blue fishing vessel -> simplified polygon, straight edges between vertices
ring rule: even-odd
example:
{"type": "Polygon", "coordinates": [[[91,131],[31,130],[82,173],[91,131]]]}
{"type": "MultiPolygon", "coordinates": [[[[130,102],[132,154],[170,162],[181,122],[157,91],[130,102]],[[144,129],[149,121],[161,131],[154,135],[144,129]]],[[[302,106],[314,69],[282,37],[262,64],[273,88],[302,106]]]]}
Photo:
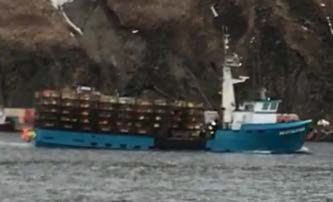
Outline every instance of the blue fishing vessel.
{"type": "MultiPolygon", "coordinates": [[[[297,115],[293,114],[281,114],[277,113],[278,108],[281,101],[268,98],[265,94],[266,90],[262,88],[260,99],[252,101],[246,101],[237,108],[236,105],[234,91],[234,85],[240,83],[245,82],[249,77],[242,76],[237,79],[233,78],[232,73],[232,68],[240,67],[241,63],[238,55],[229,51],[229,36],[226,32],[224,40],[225,60],[223,67],[223,75],[221,113],[223,117],[221,124],[215,131],[213,137],[207,141],[206,148],[213,151],[228,151],[232,152],[249,151],[266,151],[280,153],[289,153],[298,151],[304,146],[305,139],[311,120],[299,120],[297,115]]],[[[216,115],[216,119],[219,117],[216,115]]]]}
{"type": "Polygon", "coordinates": [[[207,150],[217,152],[232,152],[265,151],[277,153],[291,153],[302,149],[311,120],[299,120],[296,114],[280,114],[276,112],[281,101],[272,99],[265,96],[265,91],[262,91],[260,99],[236,105],[234,88],[235,84],[245,82],[249,77],[242,76],[237,79],[232,77],[232,69],[241,66],[240,60],[237,54],[229,53],[229,35],[225,34],[224,42],[225,46],[225,59],[222,67],[223,71],[221,107],[220,111],[205,111],[201,105],[180,101],[167,102],[162,100],[144,101],[133,98],[123,98],[100,95],[89,88],[79,90],[75,95],[51,91],[46,94],[38,94],[36,110],[36,136],[34,142],[36,146],[51,147],[69,147],[115,149],[139,150],[160,149],[186,149],[207,150]]]}

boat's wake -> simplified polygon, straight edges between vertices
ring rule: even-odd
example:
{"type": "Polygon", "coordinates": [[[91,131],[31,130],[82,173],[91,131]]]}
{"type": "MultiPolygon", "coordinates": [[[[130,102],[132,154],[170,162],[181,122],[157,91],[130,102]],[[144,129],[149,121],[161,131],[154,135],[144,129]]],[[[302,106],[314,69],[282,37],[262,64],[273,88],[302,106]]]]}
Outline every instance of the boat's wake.
{"type": "Polygon", "coordinates": [[[311,154],[312,153],[310,149],[304,146],[299,150],[295,152],[297,153],[304,154],[311,154]]]}
{"type": "MultiPolygon", "coordinates": [[[[274,154],[280,154],[282,153],[266,150],[256,150],[252,151],[245,151],[241,153],[254,154],[261,154],[265,155],[274,154]]],[[[294,152],[290,153],[287,154],[311,154],[310,148],[309,150],[307,147],[303,146],[302,148],[294,152]]]]}
{"type": "Polygon", "coordinates": [[[32,144],[30,143],[26,143],[12,142],[0,141],[0,146],[4,146],[17,147],[26,147],[24,148],[28,147],[32,147],[32,144]]]}

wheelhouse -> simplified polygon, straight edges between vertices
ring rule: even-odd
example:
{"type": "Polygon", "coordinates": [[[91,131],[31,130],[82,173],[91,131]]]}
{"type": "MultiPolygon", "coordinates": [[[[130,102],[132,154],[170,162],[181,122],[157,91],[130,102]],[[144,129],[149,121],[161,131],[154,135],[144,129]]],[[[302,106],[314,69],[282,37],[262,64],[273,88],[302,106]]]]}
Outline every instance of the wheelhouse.
{"type": "Polygon", "coordinates": [[[239,107],[239,111],[253,112],[256,113],[276,113],[281,102],[281,100],[273,100],[267,99],[265,100],[260,100],[248,102],[246,102],[242,105],[239,107]]]}

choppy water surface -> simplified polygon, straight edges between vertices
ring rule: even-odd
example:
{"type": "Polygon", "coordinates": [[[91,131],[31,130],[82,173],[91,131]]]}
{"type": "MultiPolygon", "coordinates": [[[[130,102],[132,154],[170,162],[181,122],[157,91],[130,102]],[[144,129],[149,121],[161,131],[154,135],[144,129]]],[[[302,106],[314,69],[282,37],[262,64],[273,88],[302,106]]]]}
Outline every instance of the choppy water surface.
{"type": "Polygon", "coordinates": [[[0,133],[0,201],[85,201],[136,202],[189,202],[254,201],[333,201],[333,144],[323,143],[316,143],[306,144],[314,154],[308,155],[265,155],[243,154],[224,154],[204,152],[141,152],[119,151],[60,149],[47,149],[35,148],[25,143],[21,143],[17,134],[0,133]]]}

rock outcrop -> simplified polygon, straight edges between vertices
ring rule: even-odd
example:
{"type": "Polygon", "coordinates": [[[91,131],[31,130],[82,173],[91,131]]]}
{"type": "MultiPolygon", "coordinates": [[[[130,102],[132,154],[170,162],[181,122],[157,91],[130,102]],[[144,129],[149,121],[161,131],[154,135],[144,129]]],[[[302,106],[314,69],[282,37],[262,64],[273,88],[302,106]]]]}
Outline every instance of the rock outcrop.
{"type": "Polygon", "coordinates": [[[76,39],[72,36],[69,28],[62,15],[52,7],[48,0],[32,0],[28,2],[24,0],[0,0],[0,103],[8,107],[25,107],[32,106],[34,92],[39,89],[59,87],[63,85],[71,85],[76,79],[80,75],[80,71],[85,72],[89,70],[91,61],[87,59],[85,52],[81,49],[80,45],[76,39]]]}

